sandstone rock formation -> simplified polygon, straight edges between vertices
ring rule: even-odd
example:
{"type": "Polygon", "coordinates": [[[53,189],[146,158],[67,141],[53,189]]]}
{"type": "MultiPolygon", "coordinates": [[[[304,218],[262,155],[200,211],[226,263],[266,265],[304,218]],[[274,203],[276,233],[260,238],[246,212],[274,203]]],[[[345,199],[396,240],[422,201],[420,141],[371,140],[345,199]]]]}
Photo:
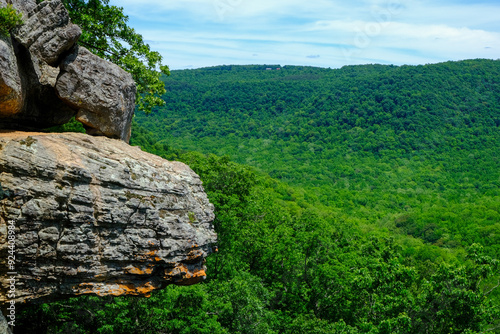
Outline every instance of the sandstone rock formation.
{"type": "Polygon", "coordinates": [[[23,94],[20,75],[18,70],[17,61],[12,43],[9,37],[0,35],[0,114],[7,116],[12,116],[22,111],[23,103],[23,94]]]}
{"type": "Polygon", "coordinates": [[[37,5],[35,0],[0,0],[0,8],[10,3],[23,14],[24,23],[19,27],[12,30],[12,40],[6,36],[0,37],[0,128],[29,130],[46,128],[66,123],[75,115],[89,130],[89,134],[100,135],[121,139],[129,142],[131,121],[135,108],[136,88],[131,75],[117,66],[94,55],[85,49],[75,45],[81,34],[81,29],[70,22],[69,14],[60,0],[46,0],[37,5]]]}
{"type": "Polygon", "coordinates": [[[13,31],[14,37],[17,41],[30,51],[30,52],[39,63],[34,65],[44,66],[45,64],[56,67],[62,54],[72,48],[82,33],[79,27],[71,23],[68,13],[61,1],[57,0],[49,0],[40,3],[29,15],[25,20],[24,24],[13,31]]]}
{"type": "Polygon", "coordinates": [[[49,0],[36,5],[35,0],[10,0],[9,2],[23,14],[24,24],[12,31],[12,49],[16,57],[17,67],[12,66],[8,67],[15,72],[16,68],[18,72],[9,75],[20,77],[21,86],[18,90],[22,93],[22,105],[15,113],[0,109],[0,128],[23,129],[39,129],[66,123],[76,114],[76,110],[72,109],[57,97],[54,87],[59,71],[55,59],[61,57],[63,53],[73,46],[81,33],[80,29],[70,23],[68,14],[60,0],[49,0]],[[61,41],[64,36],[69,37],[68,41],[61,41]],[[50,46],[56,43],[60,46],[50,46]],[[54,40],[60,41],[55,43],[54,40]]]}
{"type": "Polygon", "coordinates": [[[136,87],[131,75],[119,67],[104,60],[93,54],[82,46],[74,48],[73,53],[65,58],[61,65],[61,72],[56,84],[56,90],[61,99],[78,110],[77,119],[86,126],[88,134],[103,135],[112,138],[118,138],[128,142],[130,138],[131,123],[135,107],[135,97],[136,87]]]}
{"type": "MultiPolygon", "coordinates": [[[[66,296],[89,294],[104,296],[132,295],[147,296],[154,290],[170,284],[186,285],[197,283],[205,278],[204,261],[217,239],[212,224],[214,214],[198,176],[187,166],[178,162],[170,162],[127,145],[135,104],[136,87],[131,75],[115,65],[99,58],[76,43],[81,33],[80,28],[71,23],[67,12],[60,0],[46,0],[38,4],[33,0],[0,0],[0,7],[12,5],[23,14],[24,24],[12,30],[11,36],[0,35],[0,129],[34,130],[65,123],[74,116],[83,123],[89,133],[100,137],[74,133],[54,134],[0,130],[0,309],[5,313],[12,304],[34,301],[48,301],[66,296]]],[[[8,314],[0,312],[0,334],[9,333],[4,315],[11,320],[13,309],[8,314]]]]}
{"type": "Polygon", "coordinates": [[[179,162],[170,162],[117,140],[74,133],[52,134],[0,131],[0,305],[6,306],[8,285],[7,277],[7,224],[15,224],[16,286],[16,302],[52,299],[59,296],[89,294],[100,295],[149,295],[151,291],[169,284],[194,284],[205,278],[204,258],[211,253],[216,237],[211,223],[214,217],[213,206],[209,203],[199,178],[190,168],[179,162]]]}

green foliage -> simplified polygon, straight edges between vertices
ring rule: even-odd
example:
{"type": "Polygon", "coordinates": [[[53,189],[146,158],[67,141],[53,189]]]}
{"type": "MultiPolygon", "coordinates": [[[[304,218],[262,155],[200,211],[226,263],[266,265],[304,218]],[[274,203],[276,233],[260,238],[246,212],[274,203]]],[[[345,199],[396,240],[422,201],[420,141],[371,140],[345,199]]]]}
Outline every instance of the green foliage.
{"type": "Polygon", "coordinates": [[[497,102],[500,98],[500,61],[486,60],[470,60],[422,66],[384,66],[380,65],[348,66],[336,70],[308,67],[286,66],[280,70],[265,71],[278,66],[223,66],[193,70],[173,71],[171,78],[164,78],[168,91],[163,97],[168,103],[151,115],[136,114],[137,123],[155,134],[155,141],[184,149],[229,156],[237,162],[254,166],[291,185],[305,188],[316,195],[322,203],[368,221],[374,225],[416,237],[438,246],[448,248],[466,247],[474,242],[484,244],[488,253],[495,256],[500,254],[499,226],[500,216],[500,159],[497,148],[500,138],[500,110],[497,102]]]}
{"type": "Polygon", "coordinates": [[[14,9],[12,5],[8,5],[5,7],[0,8],[0,34],[9,35],[9,31],[13,28],[23,23],[22,14],[18,13],[16,9],[14,9]]]}
{"type": "Polygon", "coordinates": [[[164,101],[160,98],[165,92],[164,84],[160,79],[161,74],[169,75],[169,68],[162,64],[162,58],[159,53],[150,49],[149,45],[144,42],[143,37],[132,28],[127,25],[128,17],[123,14],[123,8],[109,5],[109,0],[63,0],[70,14],[72,22],[79,25],[83,31],[79,43],[90,49],[93,53],[118,65],[133,75],[137,88],[137,98],[136,102],[138,109],[149,113],[154,107],[163,105],[164,101]]]}
{"type": "Polygon", "coordinates": [[[181,288],[172,286],[156,293],[150,299],[142,299],[135,297],[104,298],[94,297],[87,297],[73,298],[68,301],[45,304],[40,307],[32,307],[22,311],[24,321],[15,329],[22,333],[40,333],[48,331],[52,333],[92,334],[97,333],[107,334],[114,333],[141,333],[204,334],[219,334],[228,333],[217,321],[217,317],[210,308],[216,306],[209,301],[209,294],[200,286],[186,287],[181,288]]]}
{"type": "Polygon", "coordinates": [[[62,125],[56,126],[46,129],[46,131],[51,132],[61,133],[62,132],[71,132],[84,133],[86,132],[84,127],[82,123],[77,121],[76,120],[74,116],[68,123],[62,125]]]}
{"type": "MultiPolygon", "coordinates": [[[[421,243],[413,243],[414,254],[405,254],[408,247],[374,230],[368,237],[359,228],[360,220],[335,212],[319,203],[306,203],[302,194],[254,169],[231,162],[227,157],[169,150],[162,155],[176,154],[179,160],[191,163],[191,167],[201,176],[210,199],[217,206],[215,226],[219,240],[219,251],[207,259],[208,281],[191,287],[170,287],[154,293],[150,299],[81,297],[68,302],[47,304],[43,307],[26,309],[20,316],[23,332],[43,332],[48,329],[52,333],[127,333],[140,331],[146,333],[415,333],[475,333],[485,329],[498,318],[498,309],[483,291],[482,282],[498,272],[498,262],[484,255],[481,247],[474,245],[462,261],[452,259],[445,263],[437,258],[432,261],[421,261],[414,255],[432,248],[421,243]]],[[[150,145],[147,140],[142,143],[142,150],[150,145]]],[[[137,131],[145,140],[144,131],[137,131]]]]}
{"type": "Polygon", "coordinates": [[[170,287],[154,293],[150,299],[84,297],[27,309],[19,315],[23,332],[126,333],[326,333],[469,333],[494,332],[499,327],[498,240],[499,209],[498,132],[497,82],[498,62],[481,60],[416,67],[359,66],[333,70],[294,67],[270,72],[258,66],[237,66],[173,72],[169,88],[175,95],[166,94],[167,108],[148,116],[139,115],[133,125],[131,143],[159,156],[188,163],[201,178],[210,200],[215,206],[219,251],[206,260],[208,280],[191,287],[170,287]],[[414,112],[399,115],[401,100],[414,112]],[[189,147],[221,155],[188,152],[189,147]],[[457,110],[450,110],[454,103],[462,103],[457,110]]]}

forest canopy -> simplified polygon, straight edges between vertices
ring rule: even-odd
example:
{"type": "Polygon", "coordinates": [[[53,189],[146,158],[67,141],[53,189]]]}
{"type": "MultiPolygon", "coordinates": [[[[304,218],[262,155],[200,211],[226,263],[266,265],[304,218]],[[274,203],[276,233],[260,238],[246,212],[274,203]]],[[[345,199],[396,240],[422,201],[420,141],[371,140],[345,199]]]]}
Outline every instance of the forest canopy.
{"type": "Polygon", "coordinates": [[[278,72],[255,66],[230,66],[174,72],[165,81],[169,89],[163,97],[168,103],[149,115],[139,113],[133,126],[131,144],[167,159],[185,162],[199,175],[217,216],[213,224],[218,234],[218,252],[207,259],[207,281],[191,287],[170,287],[154,293],[150,299],[85,297],[25,309],[22,315],[24,332],[121,333],[140,332],[151,333],[475,333],[499,331],[499,236],[498,106],[498,61],[475,60],[415,67],[355,66],[335,70],[287,66],[278,72]]]}
{"type": "Polygon", "coordinates": [[[421,66],[390,66],[376,65],[348,66],[338,69],[286,66],[278,70],[265,70],[277,66],[224,66],[173,72],[171,77],[164,79],[168,90],[164,97],[167,104],[148,116],[137,113],[137,123],[155,134],[158,141],[184,149],[229,156],[237,162],[251,165],[290,185],[306,188],[324,204],[365,219],[372,224],[420,238],[429,243],[448,248],[466,247],[475,242],[483,244],[488,253],[497,257],[500,253],[500,157],[498,150],[500,139],[500,86],[500,61],[486,60],[469,60],[421,66]]]}

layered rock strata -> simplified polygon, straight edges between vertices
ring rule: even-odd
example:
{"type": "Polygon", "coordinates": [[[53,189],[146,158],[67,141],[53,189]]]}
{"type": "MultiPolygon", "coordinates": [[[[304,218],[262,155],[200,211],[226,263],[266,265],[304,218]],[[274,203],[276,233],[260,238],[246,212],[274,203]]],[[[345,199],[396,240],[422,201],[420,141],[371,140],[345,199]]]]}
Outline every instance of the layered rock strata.
{"type": "Polygon", "coordinates": [[[7,257],[9,224],[15,231],[16,302],[41,301],[60,297],[87,294],[100,295],[148,295],[154,290],[170,284],[184,285],[197,283],[205,278],[204,258],[211,252],[216,239],[212,224],[214,218],[213,209],[205,194],[199,177],[187,166],[179,162],[170,162],[118,140],[73,133],[49,134],[2,131],[0,137],[0,303],[6,305],[9,286],[7,257]]]}

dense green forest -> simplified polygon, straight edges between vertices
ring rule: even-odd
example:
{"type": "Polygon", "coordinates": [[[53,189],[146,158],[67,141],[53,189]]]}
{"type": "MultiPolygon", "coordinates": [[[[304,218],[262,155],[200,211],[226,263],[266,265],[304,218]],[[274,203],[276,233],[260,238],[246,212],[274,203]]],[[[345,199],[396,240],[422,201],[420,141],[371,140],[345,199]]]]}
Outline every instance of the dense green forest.
{"type": "Polygon", "coordinates": [[[500,142],[500,61],[474,60],[422,66],[350,66],[335,70],[305,67],[253,66],[227,66],[174,72],[166,79],[166,105],[150,114],[137,113],[130,143],[168,159],[186,162],[200,176],[211,202],[215,205],[219,252],[207,258],[207,281],[190,287],[170,287],[154,293],[150,299],[127,297],[112,298],[84,297],[27,308],[20,315],[19,333],[382,333],[494,333],[499,331],[500,301],[498,289],[500,240],[500,179],[498,146],[500,142]]]}
{"type": "MultiPolygon", "coordinates": [[[[155,135],[159,143],[186,149],[229,156],[237,162],[251,165],[290,185],[302,187],[326,205],[366,220],[368,224],[409,234],[436,245],[452,248],[478,242],[485,245],[488,253],[497,257],[500,253],[500,61],[486,60],[469,60],[421,66],[386,66],[380,65],[348,66],[338,69],[270,65],[266,66],[224,66],[194,70],[174,71],[165,81],[168,93],[164,95],[166,106],[149,115],[138,113],[137,123],[155,135]]],[[[137,140],[144,140],[139,132],[137,140]]]]}
{"type": "Polygon", "coordinates": [[[208,195],[216,210],[215,227],[218,233],[219,252],[210,256],[207,262],[208,278],[205,282],[189,287],[169,286],[148,298],[126,297],[81,297],[62,302],[31,306],[23,310],[15,332],[24,333],[288,333],[325,333],[477,333],[498,326],[499,309],[494,297],[499,262],[485,255],[481,246],[474,244],[465,251],[451,252],[413,238],[396,238],[375,229],[368,234],[359,227],[360,219],[318,204],[310,204],[306,194],[249,167],[232,162],[226,157],[169,149],[156,143],[151,146],[145,141],[142,148],[188,163],[201,177],[208,195]]]}

